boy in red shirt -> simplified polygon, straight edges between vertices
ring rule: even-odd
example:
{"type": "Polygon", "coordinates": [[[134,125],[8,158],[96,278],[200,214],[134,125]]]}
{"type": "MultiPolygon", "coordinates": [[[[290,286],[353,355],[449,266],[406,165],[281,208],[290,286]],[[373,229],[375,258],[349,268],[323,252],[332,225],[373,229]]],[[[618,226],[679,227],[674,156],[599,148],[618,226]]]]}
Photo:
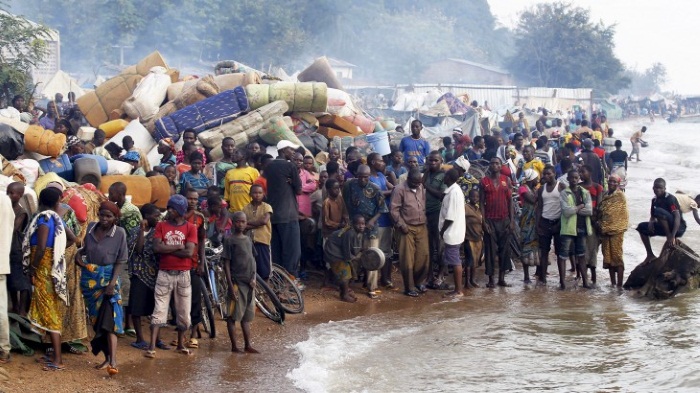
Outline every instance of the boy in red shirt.
{"type": "Polygon", "coordinates": [[[159,329],[167,324],[168,307],[171,297],[173,297],[177,314],[177,328],[178,334],[177,351],[184,354],[190,354],[189,350],[184,347],[184,333],[190,328],[191,294],[191,278],[190,273],[193,263],[192,258],[198,241],[197,228],[185,220],[188,208],[188,201],[183,195],[172,195],[169,200],[167,206],[168,215],[167,220],[158,223],[155,230],[153,252],[160,255],[159,268],[155,289],[155,305],[151,321],[151,338],[149,348],[144,355],[149,358],[155,358],[155,348],[159,329]]]}

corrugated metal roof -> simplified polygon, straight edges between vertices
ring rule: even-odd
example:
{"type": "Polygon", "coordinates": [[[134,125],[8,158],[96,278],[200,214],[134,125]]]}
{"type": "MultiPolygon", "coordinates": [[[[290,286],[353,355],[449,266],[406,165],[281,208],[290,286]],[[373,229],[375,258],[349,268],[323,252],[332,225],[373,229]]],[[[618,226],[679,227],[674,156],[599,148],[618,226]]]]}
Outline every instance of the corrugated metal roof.
{"type": "MultiPolygon", "coordinates": [[[[553,110],[568,110],[573,105],[589,106],[590,102],[592,89],[545,88],[541,87],[529,88],[520,88],[512,86],[473,85],[467,84],[401,84],[393,86],[378,86],[374,88],[395,89],[394,99],[410,90],[419,93],[426,93],[430,91],[438,91],[440,95],[449,92],[457,95],[468,94],[470,101],[475,100],[482,105],[487,101],[490,108],[494,109],[503,108],[510,108],[516,105],[521,106],[525,104],[531,108],[543,107],[553,110]]],[[[363,87],[355,87],[349,90],[361,89],[363,87]]]]}
{"type": "Polygon", "coordinates": [[[539,98],[555,98],[577,100],[590,100],[592,89],[580,88],[578,89],[562,88],[532,87],[528,88],[520,88],[520,96],[539,98]]]}
{"type": "Polygon", "coordinates": [[[349,67],[356,68],[357,66],[351,63],[341,60],[329,57],[327,57],[327,59],[331,67],[349,67]]]}
{"type": "Polygon", "coordinates": [[[489,71],[506,75],[510,75],[510,73],[506,71],[496,67],[482,64],[470,61],[463,59],[451,58],[449,58],[446,60],[458,63],[476,67],[489,71]]]}

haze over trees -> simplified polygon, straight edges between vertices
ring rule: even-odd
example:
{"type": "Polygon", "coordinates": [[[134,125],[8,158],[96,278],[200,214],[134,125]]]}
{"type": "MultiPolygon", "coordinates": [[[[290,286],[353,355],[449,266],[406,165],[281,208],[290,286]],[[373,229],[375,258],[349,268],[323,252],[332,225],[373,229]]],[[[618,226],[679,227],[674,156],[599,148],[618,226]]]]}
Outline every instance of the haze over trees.
{"type": "MultiPolygon", "coordinates": [[[[61,31],[62,68],[69,71],[94,71],[104,63],[118,64],[121,49],[128,65],[155,49],[160,50],[173,67],[200,66],[207,68],[219,60],[233,59],[257,68],[281,67],[290,73],[306,66],[316,57],[326,55],[358,65],[355,77],[378,83],[412,83],[430,62],[452,57],[508,68],[519,86],[576,87],[591,87],[603,92],[615,93],[640,78],[632,72],[625,72],[624,66],[614,53],[615,26],[591,21],[589,11],[566,3],[543,3],[523,11],[518,26],[511,31],[499,25],[490,10],[487,0],[290,0],[283,2],[268,0],[179,0],[168,2],[144,0],[12,0],[12,12],[61,31]]],[[[662,78],[653,82],[657,88],[662,78]]]]}

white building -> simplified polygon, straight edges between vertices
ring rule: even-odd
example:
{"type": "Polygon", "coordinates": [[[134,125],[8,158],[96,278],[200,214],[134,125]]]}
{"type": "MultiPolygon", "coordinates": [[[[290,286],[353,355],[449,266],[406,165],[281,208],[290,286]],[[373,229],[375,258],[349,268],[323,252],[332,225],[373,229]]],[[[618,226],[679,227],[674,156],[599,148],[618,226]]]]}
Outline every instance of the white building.
{"type": "Polygon", "coordinates": [[[349,80],[353,79],[353,69],[358,67],[357,66],[348,62],[341,60],[328,57],[328,61],[332,69],[338,78],[342,80],[349,80]]]}

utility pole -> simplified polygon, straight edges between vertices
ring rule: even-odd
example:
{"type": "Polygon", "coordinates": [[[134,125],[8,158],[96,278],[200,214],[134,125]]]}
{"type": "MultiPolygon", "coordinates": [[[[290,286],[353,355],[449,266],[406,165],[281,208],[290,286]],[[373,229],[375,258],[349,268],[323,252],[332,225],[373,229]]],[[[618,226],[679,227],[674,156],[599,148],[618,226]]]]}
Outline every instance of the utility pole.
{"type": "Polygon", "coordinates": [[[133,49],[134,47],[135,46],[121,45],[112,45],[113,48],[119,48],[120,50],[120,61],[119,65],[122,66],[124,65],[124,49],[133,49]]]}

